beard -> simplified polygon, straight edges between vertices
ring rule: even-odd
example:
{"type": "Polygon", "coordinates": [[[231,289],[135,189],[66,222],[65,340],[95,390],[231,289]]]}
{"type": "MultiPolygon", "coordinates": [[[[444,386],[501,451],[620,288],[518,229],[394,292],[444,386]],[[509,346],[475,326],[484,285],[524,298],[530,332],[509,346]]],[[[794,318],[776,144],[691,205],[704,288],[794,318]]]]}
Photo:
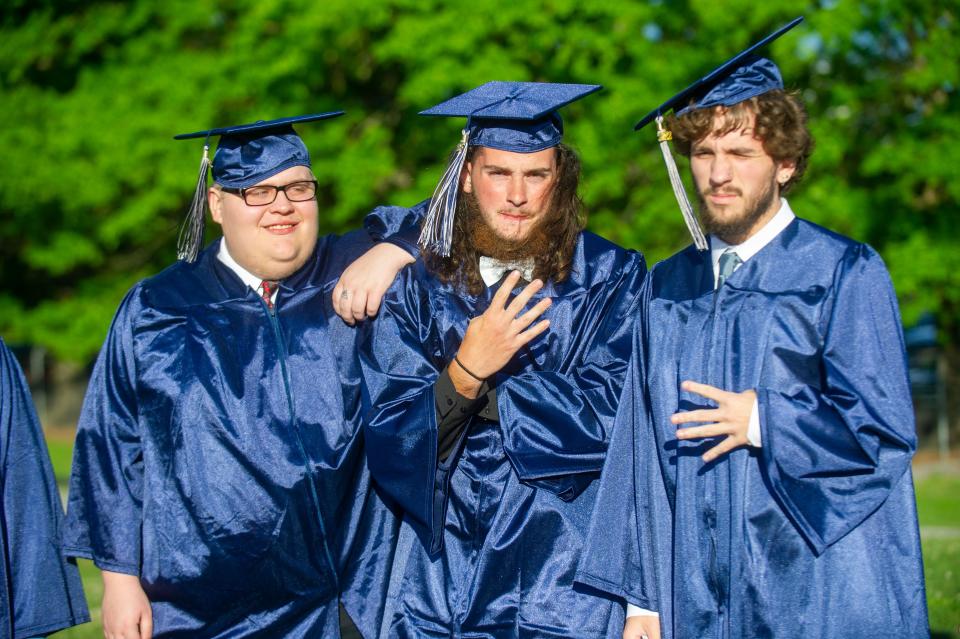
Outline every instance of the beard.
{"type": "MultiPolygon", "coordinates": [[[[736,245],[745,241],[758,222],[772,206],[777,194],[774,187],[775,182],[771,179],[764,189],[753,198],[744,201],[743,211],[737,215],[722,217],[714,213],[710,208],[706,198],[715,190],[708,188],[698,192],[699,208],[699,216],[706,231],[731,245],[736,245]]],[[[719,191],[734,193],[742,196],[742,191],[730,188],[719,191]]]]}
{"type": "Polygon", "coordinates": [[[555,247],[546,230],[549,221],[555,214],[552,208],[530,231],[525,238],[518,240],[500,237],[484,220],[475,194],[461,191],[459,195],[463,204],[468,242],[478,254],[490,257],[503,262],[513,262],[527,258],[545,255],[555,247]]]}

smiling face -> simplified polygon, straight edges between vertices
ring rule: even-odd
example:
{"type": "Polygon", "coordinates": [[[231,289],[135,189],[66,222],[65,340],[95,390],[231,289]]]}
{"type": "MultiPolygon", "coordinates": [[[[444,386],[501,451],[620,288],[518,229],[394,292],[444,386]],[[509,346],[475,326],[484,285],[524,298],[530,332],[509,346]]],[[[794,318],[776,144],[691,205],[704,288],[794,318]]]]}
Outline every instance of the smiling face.
{"type": "MultiPolygon", "coordinates": [[[[300,202],[290,202],[284,192],[278,192],[273,204],[258,206],[248,206],[240,195],[225,192],[215,187],[208,191],[208,201],[213,220],[221,226],[230,255],[249,272],[265,280],[280,280],[296,272],[312,254],[318,240],[318,207],[316,199],[300,202]]],[[[294,166],[254,185],[284,186],[293,182],[313,179],[312,171],[307,166],[294,166]]]]}
{"type": "Polygon", "coordinates": [[[703,223],[709,232],[730,244],[740,244],[761,229],[779,210],[780,185],[786,183],[793,174],[796,163],[790,160],[776,162],[764,149],[762,140],[754,136],[755,115],[751,116],[744,126],[727,132],[723,131],[723,116],[719,112],[714,118],[714,129],[707,135],[691,144],[690,153],[691,170],[700,202],[700,212],[703,223]]]}
{"type": "Polygon", "coordinates": [[[552,191],[557,180],[556,149],[550,148],[534,153],[516,153],[479,146],[471,160],[465,164],[463,180],[463,191],[474,195],[484,222],[492,235],[508,244],[518,244],[527,240],[547,215],[551,204],[552,191]]]}

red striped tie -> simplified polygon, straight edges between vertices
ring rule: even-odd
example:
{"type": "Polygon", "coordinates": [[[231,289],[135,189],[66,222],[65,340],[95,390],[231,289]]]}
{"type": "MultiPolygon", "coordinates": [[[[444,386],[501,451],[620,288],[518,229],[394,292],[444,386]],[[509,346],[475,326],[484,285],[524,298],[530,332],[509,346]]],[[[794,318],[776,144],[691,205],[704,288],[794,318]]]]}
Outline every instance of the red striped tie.
{"type": "Polygon", "coordinates": [[[261,292],[261,296],[269,311],[274,311],[274,306],[271,298],[276,289],[277,283],[276,281],[271,281],[263,280],[260,286],[261,292]]]}

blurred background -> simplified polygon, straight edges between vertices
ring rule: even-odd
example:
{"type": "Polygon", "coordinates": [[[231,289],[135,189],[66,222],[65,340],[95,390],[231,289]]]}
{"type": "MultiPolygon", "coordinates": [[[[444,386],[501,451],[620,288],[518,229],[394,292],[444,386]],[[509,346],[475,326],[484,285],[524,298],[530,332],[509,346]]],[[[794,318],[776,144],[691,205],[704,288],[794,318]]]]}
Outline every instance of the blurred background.
{"type": "MultiPolygon", "coordinates": [[[[324,233],[357,228],[366,212],[380,203],[410,205],[430,196],[463,122],[417,117],[418,111],[489,80],[599,83],[604,91],[564,109],[566,139],[582,156],[590,229],[625,246],[642,250],[652,264],[689,243],[651,128],[634,134],[631,127],[641,116],[723,60],[799,14],[807,19],[768,51],[807,106],[817,145],[808,174],[789,199],[799,215],[874,246],[885,259],[897,288],[907,337],[921,450],[915,463],[934,637],[960,636],[960,164],[960,4],[956,0],[680,1],[475,0],[463,3],[434,0],[290,0],[184,1],[5,0],[0,12],[0,335],[13,346],[27,373],[61,483],[68,476],[73,432],[89,369],[123,293],[136,282],[174,261],[176,235],[196,180],[203,142],[171,140],[174,133],[342,108],[347,116],[298,128],[312,153],[324,233]]],[[[99,580],[85,564],[86,587],[98,617],[99,580]]],[[[94,624],[58,636],[102,637],[94,624]]]]}

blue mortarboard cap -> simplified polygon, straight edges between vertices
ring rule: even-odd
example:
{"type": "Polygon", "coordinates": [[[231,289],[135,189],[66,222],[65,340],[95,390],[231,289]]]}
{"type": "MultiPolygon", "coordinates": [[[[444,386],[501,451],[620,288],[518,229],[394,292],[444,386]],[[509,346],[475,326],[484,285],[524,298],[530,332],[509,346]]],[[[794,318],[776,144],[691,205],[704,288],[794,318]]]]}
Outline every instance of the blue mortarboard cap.
{"type": "Polygon", "coordinates": [[[563,122],[556,110],[574,101],[602,89],[600,85],[493,81],[420,112],[421,116],[467,117],[460,144],[432,197],[420,239],[421,246],[444,256],[448,256],[452,242],[453,218],[459,186],[459,178],[469,146],[481,146],[516,153],[533,153],[556,146],[562,141],[563,122]]]}
{"type": "Polygon", "coordinates": [[[691,109],[719,106],[731,106],[747,99],[775,89],[783,89],[783,83],[779,70],[773,62],[756,56],[755,52],[778,38],[804,20],[802,16],[795,19],[739,53],[649,113],[634,128],[639,130],[655,119],[673,110],[679,115],[691,109]]]}
{"type": "Polygon", "coordinates": [[[208,156],[209,139],[216,136],[220,139],[212,164],[213,181],[227,188],[245,188],[256,184],[293,166],[310,166],[310,156],[305,144],[293,128],[293,124],[328,119],[342,115],[343,111],[331,112],[290,117],[175,135],[176,140],[205,138],[204,152],[197,184],[192,202],[178,240],[178,258],[193,262],[202,244],[206,206],[206,175],[210,164],[208,156]]]}
{"type": "Polygon", "coordinates": [[[601,89],[600,85],[492,81],[421,112],[423,116],[468,117],[467,131],[470,145],[483,146],[511,152],[526,153],[536,152],[559,144],[562,138],[563,128],[562,120],[555,110],[601,89]]]}
{"type": "Polygon", "coordinates": [[[291,117],[177,135],[175,140],[219,136],[220,140],[212,164],[212,172],[214,181],[228,188],[246,188],[288,168],[299,165],[310,166],[310,157],[305,145],[293,128],[293,124],[333,118],[342,115],[343,111],[332,112],[291,117]]]}

